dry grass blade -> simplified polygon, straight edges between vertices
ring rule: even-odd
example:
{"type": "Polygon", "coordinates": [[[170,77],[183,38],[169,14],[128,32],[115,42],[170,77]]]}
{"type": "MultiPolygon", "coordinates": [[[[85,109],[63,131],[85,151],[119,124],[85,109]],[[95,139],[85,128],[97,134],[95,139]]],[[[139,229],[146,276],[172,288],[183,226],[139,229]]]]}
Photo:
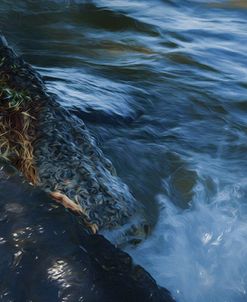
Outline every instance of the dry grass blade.
{"type": "Polygon", "coordinates": [[[38,175],[35,165],[33,145],[34,138],[32,133],[35,133],[33,123],[35,118],[29,114],[31,104],[29,95],[25,92],[13,88],[8,85],[9,76],[6,74],[2,74],[0,78],[0,156],[5,159],[10,161],[16,168],[22,172],[29,182],[36,184],[40,181],[38,175]]]}

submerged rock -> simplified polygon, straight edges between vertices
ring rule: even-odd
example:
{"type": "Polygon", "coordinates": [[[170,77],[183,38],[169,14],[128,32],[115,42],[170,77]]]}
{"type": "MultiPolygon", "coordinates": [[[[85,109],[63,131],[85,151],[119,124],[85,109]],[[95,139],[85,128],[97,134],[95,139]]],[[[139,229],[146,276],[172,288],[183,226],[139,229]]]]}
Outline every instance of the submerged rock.
{"type": "Polygon", "coordinates": [[[120,302],[143,302],[147,301],[154,302],[173,302],[168,291],[159,287],[151,276],[142,268],[134,264],[130,256],[115,247],[101,235],[91,235],[80,222],[77,217],[49,199],[46,194],[39,189],[29,185],[20,177],[15,169],[5,164],[0,164],[0,271],[1,275],[0,288],[0,301],[5,302],[13,301],[17,302],[32,301],[38,302],[49,301],[54,302],[58,301],[111,302],[115,301],[120,302]]]}

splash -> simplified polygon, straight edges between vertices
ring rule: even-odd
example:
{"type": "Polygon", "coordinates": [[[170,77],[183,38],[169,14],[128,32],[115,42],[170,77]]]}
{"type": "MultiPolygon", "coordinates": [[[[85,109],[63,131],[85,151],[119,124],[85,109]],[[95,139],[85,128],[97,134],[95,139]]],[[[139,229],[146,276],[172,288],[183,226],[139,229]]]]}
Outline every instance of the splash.
{"type": "Polygon", "coordinates": [[[197,184],[191,208],[183,211],[175,207],[172,202],[163,196],[159,196],[159,201],[162,206],[159,223],[152,237],[146,242],[135,250],[130,251],[138,263],[142,264],[150,271],[160,284],[170,289],[178,302],[238,302],[246,301],[247,297],[247,206],[244,200],[246,196],[244,189],[247,183],[247,179],[243,179],[237,184],[229,184],[221,185],[218,181],[216,193],[210,198],[207,197],[205,186],[201,183],[197,184]]]}

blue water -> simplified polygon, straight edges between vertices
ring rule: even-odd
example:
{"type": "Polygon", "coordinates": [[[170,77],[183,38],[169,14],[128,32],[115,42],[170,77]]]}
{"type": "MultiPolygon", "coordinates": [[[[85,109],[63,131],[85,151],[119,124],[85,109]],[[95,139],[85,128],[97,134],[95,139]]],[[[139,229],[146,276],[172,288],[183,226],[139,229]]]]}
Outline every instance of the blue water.
{"type": "Polygon", "coordinates": [[[75,1],[5,1],[0,2],[0,27],[11,43],[44,76],[48,89],[59,98],[60,103],[70,111],[83,119],[105,153],[113,162],[121,178],[127,183],[137,200],[144,204],[147,217],[154,228],[147,240],[136,247],[127,248],[137,262],[143,265],[160,284],[168,288],[179,302],[239,302],[246,301],[247,279],[247,160],[247,93],[247,6],[246,1],[185,1],[181,0],[123,1],[119,0],[75,1]]]}

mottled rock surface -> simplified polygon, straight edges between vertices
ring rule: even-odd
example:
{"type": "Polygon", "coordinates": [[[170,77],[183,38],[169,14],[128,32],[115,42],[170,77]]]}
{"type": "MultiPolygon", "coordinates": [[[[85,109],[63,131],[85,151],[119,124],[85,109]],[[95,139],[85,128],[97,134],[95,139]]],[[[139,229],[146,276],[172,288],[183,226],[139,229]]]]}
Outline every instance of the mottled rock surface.
{"type": "MultiPolygon", "coordinates": [[[[82,120],[72,115],[58,103],[52,95],[48,94],[40,75],[8,46],[3,36],[0,40],[0,78],[6,87],[11,87],[12,94],[5,93],[5,101],[10,101],[15,93],[25,95],[19,105],[19,112],[23,108],[27,114],[33,117],[31,124],[32,128],[29,132],[29,136],[33,138],[32,142],[33,154],[34,159],[32,164],[36,170],[38,177],[36,184],[42,189],[49,193],[59,191],[80,205],[84,210],[86,214],[84,218],[91,224],[95,224],[101,229],[114,229],[128,224],[127,233],[132,234],[136,238],[145,236],[146,226],[141,203],[135,200],[128,188],[117,176],[111,163],[103,154],[88,131],[82,120]]],[[[11,163],[20,161],[15,159],[11,163]]]]}

